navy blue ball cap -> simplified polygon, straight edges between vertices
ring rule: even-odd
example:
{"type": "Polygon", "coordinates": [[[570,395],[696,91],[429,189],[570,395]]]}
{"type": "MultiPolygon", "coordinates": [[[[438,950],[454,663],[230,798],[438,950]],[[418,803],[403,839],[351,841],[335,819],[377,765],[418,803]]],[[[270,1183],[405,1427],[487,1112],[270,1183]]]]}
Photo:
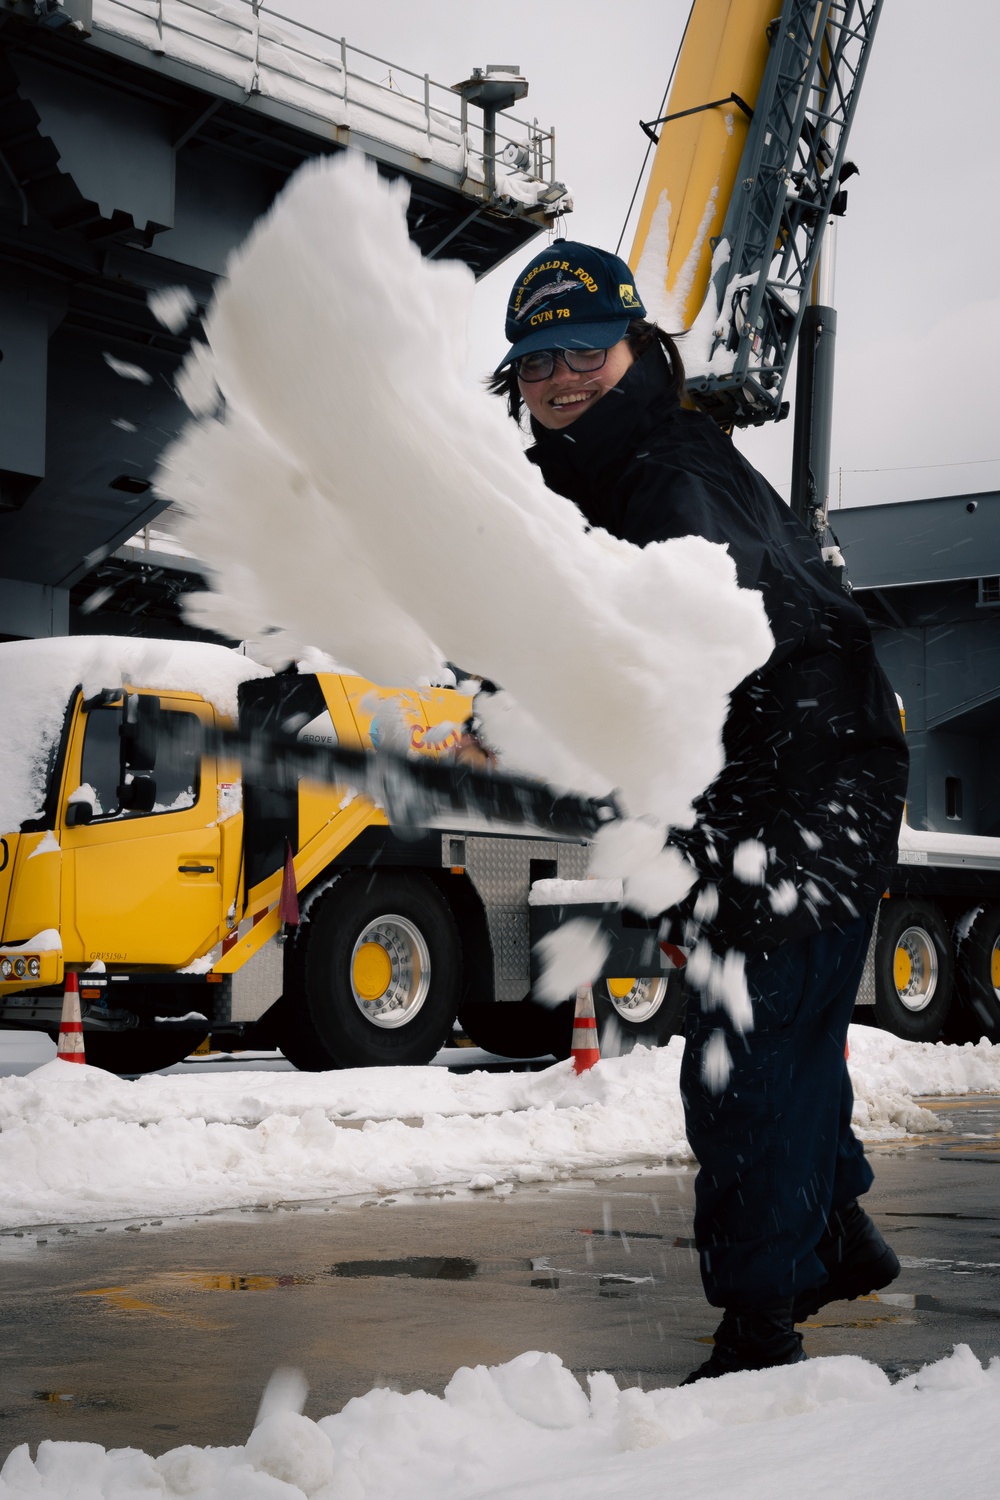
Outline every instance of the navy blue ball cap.
{"type": "Polygon", "coordinates": [[[580,348],[609,348],[625,337],[630,321],[647,316],[628,264],[616,255],[577,242],[560,241],[536,255],[517,278],[508,301],[505,334],[512,345],[495,374],[522,355],[542,350],[580,348]]]}

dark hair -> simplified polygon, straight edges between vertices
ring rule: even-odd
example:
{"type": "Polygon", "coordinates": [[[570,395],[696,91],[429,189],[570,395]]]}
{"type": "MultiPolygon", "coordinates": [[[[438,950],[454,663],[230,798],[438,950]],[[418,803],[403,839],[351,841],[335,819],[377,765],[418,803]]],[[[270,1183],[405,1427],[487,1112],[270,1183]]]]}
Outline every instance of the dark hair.
{"type": "MultiPolygon", "coordinates": [[[[625,336],[634,358],[639,359],[655,340],[660,344],[666,355],[672,376],[671,388],[683,402],[685,398],[684,386],[685,378],[683,363],[674,338],[656,325],[644,319],[635,319],[630,322],[625,336]]],[[[523,403],[514,366],[509,365],[498,373],[486,378],[486,385],[490,393],[506,399],[509,414],[516,422],[520,422],[523,409],[523,403]]]]}

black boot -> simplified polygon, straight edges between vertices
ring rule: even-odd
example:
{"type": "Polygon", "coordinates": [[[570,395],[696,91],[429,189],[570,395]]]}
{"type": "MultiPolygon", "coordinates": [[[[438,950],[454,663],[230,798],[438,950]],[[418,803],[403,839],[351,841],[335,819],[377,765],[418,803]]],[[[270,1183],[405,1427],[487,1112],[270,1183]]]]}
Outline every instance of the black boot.
{"type": "Polygon", "coordinates": [[[715,1335],[715,1345],[711,1357],[682,1381],[681,1385],[688,1385],[705,1378],[714,1378],[730,1373],[798,1363],[805,1359],[801,1337],[794,1329],[793,1302],[791,1298],[752,1308],[727,1307],[715,1335]]]}
{"type": "Polygon", "coordinates": [[[828,1273],[828,1280],[823,1286],[799,1293],[794,1300],[794,1318],[797,1323],[810,1317],[829,1302],[854,1299],[888,1286],[900,1273],[899,1259],[864,1210],[854,1200],[832,1213],[816,1250],[828,1273]]]}

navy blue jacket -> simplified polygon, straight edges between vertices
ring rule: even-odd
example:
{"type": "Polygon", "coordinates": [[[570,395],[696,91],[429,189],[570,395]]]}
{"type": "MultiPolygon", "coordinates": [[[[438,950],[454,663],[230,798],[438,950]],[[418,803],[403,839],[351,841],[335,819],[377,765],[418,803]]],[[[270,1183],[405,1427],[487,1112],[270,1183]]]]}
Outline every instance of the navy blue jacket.
{"type": "MultiPolygon", "coordinates": [[[[875,908],[893,864],[906,786],[907,754],[894,695],[876,660],[869,627],[861,610],[827,574],[817,544],[784,502],[707,415],[683,409],[671,388],[669,367],[659,344],[653,344],[612,390],[567,429],[555,432],[531,422],[535,443],[528,453],[550,488],[576,502],[589,522],[637,545],[694,534],[729,546],[741,587],[760,589],[775,642],[769,662],[735,688],[724,733],[726,767],[698,802],[696,827],[670,835],[694,863],[703,882],[718,886],[720,912],[708,930],[716,945],[760,953],[875,908]],[[769,852],[764,885],[747,885],[733,873],[733,853],[742,840],[762,840],[769,852]]],[[[676,913],[675,940],[679,940],[698,888],[676,913]]]]}

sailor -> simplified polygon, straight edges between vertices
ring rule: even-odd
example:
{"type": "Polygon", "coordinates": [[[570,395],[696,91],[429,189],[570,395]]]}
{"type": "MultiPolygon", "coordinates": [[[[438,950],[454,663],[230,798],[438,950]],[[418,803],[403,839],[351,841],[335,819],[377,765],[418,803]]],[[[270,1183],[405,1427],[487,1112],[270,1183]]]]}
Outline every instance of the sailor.
{"type": "Polygon", "coordinates": [[[775,644],[769,660],[735,689],[724,733],[725,767],[698,802],[695,827],[670,833],[700,877],[683,904],[665,915],[674,942],[707,941],[715,955],[743,954],[754,1028],[742,1035],[718,1008],[709,1014],[691,991],[681,1081],[688,1138],[697,1160],[695,1235],[706,1296],[723,1313],[711,1357],[688,1380],[797,1362],[805,1357],[796,1324],[827,1302],[873,1292],[897,1276],[900,1263],[858,1201],[872,1184],[873,1172],[851,1127],[853,1095],[845,1059],[846,1038],[880,897],[894,859],[906,785],[907,755],[894,696],[879,667],[864,614],[828,575],[815,540],[711,418],[685,404],[683,365],[674,340],[648,320],[631,271],[620,258],[584,243],[563,242],[535,257],[514,283],[507,310],[508,351],[489,384],[517,421],[527,412],[534,441],[527,454],[550,488],[576,502],[589,523],[638,546],[694,534],[728,547],[741,586],[761,590],[775,644]],[[723,1028],[731,1069],[724,1085],[705,1057],[710,1037],[723,1028]]]}

